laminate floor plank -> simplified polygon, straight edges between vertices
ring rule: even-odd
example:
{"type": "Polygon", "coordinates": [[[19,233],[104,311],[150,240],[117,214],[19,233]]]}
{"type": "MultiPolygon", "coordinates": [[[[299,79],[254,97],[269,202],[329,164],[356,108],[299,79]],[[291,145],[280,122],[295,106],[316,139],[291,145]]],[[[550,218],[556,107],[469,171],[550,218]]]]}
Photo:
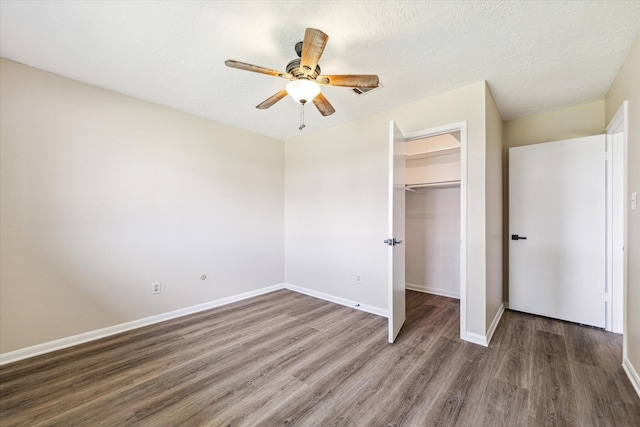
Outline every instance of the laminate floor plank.
{"type": "Polygon", "coordinates": [[[640,407],[637,394],[633,386],[629,380],[625,371],[622,366],[618,366],[612,373],[613,378],[621,397],[623,402],[630,405],[640,407]]]}
{"type": "MultiPolygon", "coordinates": [[[[320,331],[337,334],[351,327],[350,325],[356,325],[363,321],[362,312],[348,307],[340,306],[335,306],[333,310],[321,318],[310,319],[307,325],[320,331]]],[[[372,319],[377,319],[375,328],[384,328],[387,319],[372,315],[372,319]]]]}
{"type": "Polygon", "coordinates": [[[622,401],[613,379],[602,368],[591,365],[579,364],[573,364],[571,367],[573,376],[576,380],[576,385],[575,389],[580,425],[605,426],[613,422],[617,425],[630,425],[630,419],[623,423],[614,421],[626,421],[620,418],[621,412],[619,409],[607,403],[613,401],[622,401]],[[592,391],[600,389],[600,392],[596,393],[592,391]]]}
{"type": "MultiPolygon", "coordinates": [[[[290,375],[300,370],[311,367],[315,370],[319,369],[318,364],[318,347],[306,345],[294,351],[287,350],[287,354],[270,366],[262,361],[262,368],[256,373],[260,380],[268,380],[268,376],[275,373],[279,376],[284,376],[288,378],[288,374],[301,384],[307,384],[290,375]]],[[[206,405],[207,410],[203,412],[222,413],[224,416],[224,407],[249,406],[255,403],[256,395],[259,395],[260,388],[256,379],[234,389],[232,394],[234,399],[233,403],[228,399],[215,403],[221,403],[219,408],[212,404],[206,405]]],[[[360,338],[371,339],[373,330],[365,322],[355,328],[347,329],[341,332],[340,336],[332,337],[341,349],[349,344],[356,345],[365,342],[360,338]]],[[[255,351],[260,354],[267,354],[270,350],[266,347],[273,347],[270,343],[261,348],[251,348],[251,351],[255,351]]],[[[232,414],[228,414],[234,424],[242,421],[242,416],[239,420],[233,418],[232,414]]],[[[287,395],[282,392],[282,399],[286,400],[287,395]]],[[[264,385],[268,392],[269,380],[264,385]]],[[[335,348],[330,348],[330,353],[335,353],[335,348]]],[[[372,341],[379,341],[379,337],[375,337],[372,341]]],[[[289,349],[296,345],[289,344],[289,349]]],[[[300,391],[294,395],[299,396],[300,391]]]]}
{"type": "Polygon", "coordinates": [[[363,328],[358,335],[346,334],[338,338],[340,346],[328,346],[317,349],[317,355],[312,356],[309,363],[295,371],[293,375],[300,380],[308,384],[312,384],[342,369],[347,369],[345,366],[345,361],[349,362],[355,359],[360,354],[364,352],[373,352],[377,351],[381,345],[385,345],[384,334],[387,332],[379,328],[363,328]]]}
{"type": "Polygon", "coordinates": [[[579,425],[576,398],[565,341],[563,336],[543,331],[536,331],[533,342],[532,366],[534,379],[530,391],[530,416],[537,425],[579,425]]]}
{"type": "Polygon", "coordinates": [[[343,384],[351,384],[350,377],[367,375],[365,368],[370,360],[388,346],[382,339],[384,334],[375,333],[369,336],[367,340],[363,341],[346,353],[343,358],[331,359],[312,372],[304,369],[304,376],[298,371],[293,375],[310,386],[305,393],[283,402],[277,415],[265,419],[265,425],[283,425],[288,424],[309,425],[316,407],[339,391],[343,391],[343,384]]]}
{"type": "Polygon", "coordinates": [[[188,363],[168,369],[159,373],[150,380],[131,385],[110,388],[98,387],[99,394],[94,393],[90,396],[73,395],[71,401],[77,405],[67,409],[58,415],[46,414],[60,425],[90,425],[92,420],[112,425],[126,425],[121,418],[122,408],[128,408],[127,412],[134,411],[137,420],[141,412],[156,412],[178,400],[185,394],[218,383],[219,379],[242,370],[243,366],[232,366],[233,361],[241,359],[246,352],[242,345],[237,345],[230,351],[226,351],[223,357],[210,356],[206,355],[193,359],[188,363]]]}
{"type": "Polygon", "coordinates": [[[282,290],[171,320],[0,367],[0,426],[248,426],[345,426],[350,427],[452,425],[494,426],[583,425],[640,426],[640,400],[621,367],[621,336],[597,329],[506,310],[488,349],[459,340],[459,300],[407,290],[407,319],[394,345],[387,344],[387,319],[287,290],[282,290]]]}
{"type": "MultiPolygon", "coordinates": [[[[563,322],[553,319],[541,316],[533,316],[533,320],[535,324],[535,329],[559,335],[563,335],[564,333],[563,322]]],[[[530,314],[522,313],[521,314],[529,315],[530,314]]]]}
{"type": "MultiPolygon", "coordinates": [[[[374,352],[363,351],[357,358],[359,362],[347,375],[342,374],[344,379],[338,383],[324,380],[313,385],[306,393],[310,396],[320,396],[313,405],[306,407],[297,417],[287,416],[287,420],[295,419],[302,425],[316,426],[337,425],[343,425],[353,423],[353,419],[346,419],[340,415],[348,411],[352,404],[365,400],[369,395],[374,396],[382,385],[375,383],[391,373],[400,375],[408,369],[407,363],[400,363],[403,358],[396,350],[387,345],[374,352]]],[[[415,354],[415,349],[406,348],[406,353],[415,354]]],[[[355,420],[360,418],[356,416],[355,420]]]]}
{"type": "Polygon", "coordinates": [[[488,362],[491,356],[492,351],[469,343],[462,343],[462,347],[460,352],[463,357],[458,360],[456,370],[444,389],[432,403],[425,418],[420,417],[411,421],[408,425],[424,425],[453,426],[474,424],[477,403],[484,395],[490,375],[483,375],[479,373],[489,370],[488,362]]]}
{"type": "Polygon", "coordinates": [[[531,376],[532,372],[533,354],[532,350],[535,327],[534,316],[516,312],[506,311],[503,315],[503,320],[497,328],[490,346],[496,350],[497,359],[495,363],[496,369],[495,378],[521,388],[531,388],[532,380],[531,376]]]}
{"type": "Polygon", "coordinates": [[[596,366],[598,363],[599,358],[597,352],[600,346],[596,345],[596,340],[593,333],[594,329],[568,322],[563,324],[565,340],[567,343],[568,356],[574,361],[581,364],[596,366]]]}
{"type": "Polygon", "coordinates": [[[211,405],[219,401],[240,389],[264,373],[283,363],[295,349],[295,345],[299,346],[313,339],[319,332],[311,328],[303,327],[297,330],[288,331],[279,338],[279,342],[272,341],[269,350],[265,352],[248,351],[245,346],[241,349],[242,357],[234,357],[224,361],[209,359],[203,372],[199,372],[192,377],[182,372],[177,372],[171,383],[177,383],[172,387],[173,391],[162,399],[154,399],[151,405],[146,405],[135,410],[140,419],[152,419],[159,414],[174,412],[179,414],[188,415],[185,411],[185,406],[194,409],[193,405],[183,405],[193,400],[197,400],[203,395],[207,395],[211,405]]]}
{"type": "Polygon", "coordinates": [[[482,398],[475,402],[476,408],[474,416],[471,420],[470,425],[484,426],[524,427],[528,426],[528,416],[529,392],[528,390],[509,383],[494,378],[490,378],[489,383],[485,389],[482,398]]]}
{"type": "Polygon", "coordinates": [[[282,388],[294,386],[301,388],[305,385],[286,373],[287,365],[301,359],[307,351],[312,351],[311,343],[318,332],[309,328],[312,333],[308,335],[304,333],[292,335],[286,340],[272,346],[268,352],[248,350],[253,353],[261,361],[237,371],[232,372],[225,378],[217,378],[215,389],[208,386],[182,393],[180,400],[151,413],[136,412],[142,424],[153,426],[165,423],[174,424],[185,423],[199,425],[206,420],[216,421],[226,408],[234,408],[232,412],[237,413],[239,407],[247,406],[249,402],[255,407],[257,402],[264,399],[274,393],[278,393],[282,388]]]}
{"type": "MultiPolygon", "coordinates": [[[[411,313],[408,317],[403,328],[403,333],[398,336],[396,342],[424,349],[428,349],[435,339],[442,337],[446,337],[456,340],[459,335],[459,302],[453,299],[437,296],[431,296],[427,303],[420,305],[415,304],[413,309],[407,308],[407,313],[411,313]]],[[[420,297],[420,293],[415,291],[407,291],[408,301],[420,301],[425,299],[420,297]]]]}
{"type": "MultiPolygon", "coordinates": [[[[353,390],[357,399],[346,399],[341,408],[332,408],[324,417],[320,417],[319,425],[328,426],[363,426],[362,421],[368,415],[380,409],[380,402],[386,401],[387,397],[397,392],[398,386],[408,380],[414,369],[425,356],[425,352],[413,347],[398,344],[402,351],[382,351],[377,358],[377,365],[369,370],[359,381],[359,387],[353,390]]],[[[387,346],[385,350],[393,347],[387,346]]]]}
{"type": "Polygon", "coordinates": [[[380,425],[391,426],[410,425],[409,420],[417,418],[426,418],[428,412],[431,405],[449,382],[451,373],[456,373],[461,356],[460,351],[463,343],[454,341],[444,338],[439,338],[434,344],[433,348],[429,355],[420,361],[404,382],[400,384],[396,392],[386,398],[384,404],[364,422],[364,425],[380,425]]]}

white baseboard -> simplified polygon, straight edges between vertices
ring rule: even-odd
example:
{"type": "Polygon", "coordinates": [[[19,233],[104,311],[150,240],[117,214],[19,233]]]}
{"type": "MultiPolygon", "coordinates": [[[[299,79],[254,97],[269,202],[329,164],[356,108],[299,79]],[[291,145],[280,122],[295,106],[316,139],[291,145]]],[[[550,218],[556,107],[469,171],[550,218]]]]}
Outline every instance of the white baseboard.
{"type": "Polygon", "coordinates": [[[467,332],[466,337],[460,337],[465,341],[470,342],[476,344],[486,347],[488,346],[487,336],[470,332],[467,332]]]}
{"type": "Polygon", "coordinates": [[[284,288],[285,284],[279,284],[263,288],[189,307],[168,312],[129,322],[52,341],[21,349],[6,353],[0,354],[0,365],[6,364],[73,346],[113,335],[134,329],[168,320],[199,312],[275,291],[284,288]]]}
{"type": "Polygon", "coordinates": [[[629,360],[625,357],[622,365],[627,375],[635,390],[640,398],[640,377],[635,369],[629,360]]]}
{"type": "Polygon", "coordinates": [[[463,340],[486,347],[488,347],[494,333],[500,321],[505,309],[504,302],[499,308],[494,318],[485,335],[467,332],[466,337],[461,337],[463,340]]]}
{"type": "Polygon", "coordinates": [[[487,346],[488,346],[498,325],[505,310],[505,306],[503,302],[499,308],[487,332],[487,346]]]}
{"type": "Polygon", "coordinates": [[[451,298],[460,299],[460,295],[459,292],[455,292],[448,290],[436,288],[429,287],[422,285],[418,285],[414,284],[406,283],[405,288],[409,290],[427,293],[442,296],[451,298]]]}
{"type": "Polygon", "coordinates": [[[290,284],[285,283],[284,288],[303,294],[318,298],[330,302],[353,308],[366,312],[388,318],[388,311],[380,308],[364,304],[327,294],[306,288],[290,284]]]}
{"type": "Polygon", "coordinates": [[[0,366],[6,364],[77,345],[149,325],[195,313],[261,295],[281,289],[288,289],[303,294],[384,317],[388,317],[388,311],[375,307],[305,288],[285,283],[275,285],[263,288],[193,306],[164,313],[133,321],[48,342],[6,353],[0,354],[0,366]]]}

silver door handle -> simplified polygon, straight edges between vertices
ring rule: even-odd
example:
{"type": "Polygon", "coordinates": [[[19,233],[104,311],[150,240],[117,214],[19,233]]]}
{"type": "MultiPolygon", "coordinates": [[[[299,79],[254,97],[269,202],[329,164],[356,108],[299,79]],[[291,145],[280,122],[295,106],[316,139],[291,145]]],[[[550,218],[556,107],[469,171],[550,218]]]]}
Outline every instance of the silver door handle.
{"type": "Polygon", "coordinates": [[[402,240],[398,240],[394,238],[392,239],[387,239],[383,242],[389,246],[394,246],[402,243],[402,240]]]}

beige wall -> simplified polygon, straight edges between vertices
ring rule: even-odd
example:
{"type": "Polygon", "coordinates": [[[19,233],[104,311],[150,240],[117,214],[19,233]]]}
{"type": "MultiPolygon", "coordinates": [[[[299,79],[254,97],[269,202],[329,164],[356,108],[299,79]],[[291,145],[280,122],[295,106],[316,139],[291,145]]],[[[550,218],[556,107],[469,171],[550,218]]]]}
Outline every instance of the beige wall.
{"type": "Polygon", "coordinates": [[[7,352],[281,283],[284,278],[284,143],[77,82],[2,59],[0,63],[0,124],[1,162],[0,352],[7,352]],[[151,282],[162,281],[162,294],[151,296],[151,282]],[[205,281],[198,280],[201,273],[209,274],[205,281]]]}
{"type": "MultiPolygon", "coordinates": [[[[467,328],[469,332],[484,336],[486,332],[486,306],[487,250],[496,250],[486,245],[486,205],[485,82],[479,82],[459,89],[402,106],[321,132],[287,141],[286,152],[286,230],[285,234],[286,268],[286,282],[292,284],[381,308],[387,309],[387,246],[381,242],[387,237],[388,193],[388,158],[389,120],[395,120],[402,131],[408,133],[466,120],[468,125],[467,205],[468,213],[467,328]],[[356,286],[354,277],[357,272],[362,273],[363,283],[356,286]]],[[[502,253],[495,253],[491,258],[500,258],[502,253]]]]}
{"type": "MultiPolygon", "coordinates": [[[[640,34],[636,39],[625,61],[612,84],[605,100],[606,122],[608,123],[618,110],[624,100],[628,100],[628,112],[629,118],[627,139],[628,143],[627,168],[627,201],[632,192],[640,193],[640,67],[640,34]]],[[[640,374],[640,210],[630,210],[630,204],[627,209],[627,287],[625,317],[625,351],[627,359],[634,367],[636,374],[640,374]]]]}
{"type": "Polygon", "coordinates": [[[604,110],[604,100],[602,100],[558,110],[551,111],[531,116],[505,121],[503,131],[504,144],[506,148],[574,138],[605,133],[604,110]]]}
{"type": "MultiPolygon", "coordinates": [[[[456,298],[460,298],[460,186],[419,189],[415,192],[406,192],[405,267],[407,287],[416,290],[433,293],[456,298]]],[[[458,163],[458,174],[460,168],[458,163]]]]}
{"type": "Polygon", "coordinates": [[[562,140],[605,133],[604,108],[605,104],[602,100],[571,107],[507,121],[503,125],[503,142],[502,159],[503,169],[502,174],[503,196],[503,252],[504,256],[503,263],[503,287],[504,301],[508,301],[509,296],[508,289],[508,254],[509,247],[508,198],[509,192],[508,179],[509,175],[508,160],[508,148],[546,142],[562,140]]]}
{"type": "Polygon", "coordinates": [[[486,232],[487,273],[486,284],[486,325],[490,326],[504,301],[503,294],[503,265],[503,228],[502,205],[503,201],[502,192],[502,130],[503,122],[488,85],[485,89],[486,129],[486,180],[485,184],[486,192],[486,221],[487,225],[486,232]]]}

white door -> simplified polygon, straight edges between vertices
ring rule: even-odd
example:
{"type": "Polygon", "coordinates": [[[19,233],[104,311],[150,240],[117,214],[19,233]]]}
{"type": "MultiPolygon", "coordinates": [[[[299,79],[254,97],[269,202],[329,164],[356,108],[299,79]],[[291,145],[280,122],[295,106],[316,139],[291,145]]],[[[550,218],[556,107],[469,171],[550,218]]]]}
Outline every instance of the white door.
{"type": "Polygon", "coordinates": [[[389,257],[389,275],[388,279],[389,293],[389,343],[394,342],[405,320],[405,245],[403,244],[405,232],[405,137],[392,120],[390,124],[389,149],[389,214],[388,237],[384,242],[388,245],[389,257]]]}
{"type": "Polygon", "coordinates": [[[595,136],[510,148],[509,157],[509,309],[600,327],[605,327],[605,231],[606,227],[605,206],[605,135],[595,136]]]}

